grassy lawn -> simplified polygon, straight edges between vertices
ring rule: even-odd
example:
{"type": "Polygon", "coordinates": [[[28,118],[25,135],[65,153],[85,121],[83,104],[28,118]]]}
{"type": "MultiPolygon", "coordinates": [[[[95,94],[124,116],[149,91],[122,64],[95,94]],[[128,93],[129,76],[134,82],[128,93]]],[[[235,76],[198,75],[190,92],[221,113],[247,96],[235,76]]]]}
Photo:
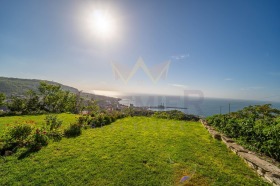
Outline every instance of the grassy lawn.
{"type": "MultiPolygon", "coordinates": [[[[82,135],[76,138],[64,139],[59,142],[55,142],[51,143],[40,151],[20,160],[17,160],[18,154],[0,160],[0,185],[113,185],[179,185],[180,179],[184,176],[191,177],[183,185],[269,185],[264,182],[249,168],[243,162],[239,157],[227,150],[226,146],[219,141],[213,140],[200,123],[194,122],[175,121],[142,117],[124,118],[123,119],[102,128],[84,130],[82,135]]],[[[32,118],[39,123],[44,121],[40,118],[32,118]]]]}
{"type": "MultiPolygon", "coordinates": [[[[42,126],[45,122],[46,115],[39,115],[35,116],[29,115],[25,115],[21,116],[16,116],[0,117],[0,135],[4,129],[8,126],[10,126],[18,124],[27,123],[34,126],[42,126]]],[[[72,114],[58,114],[58,119],[62,120],[63,122],[62,127],[71,123],[75,123],[77,120],[78,115],[72,114]]]]}

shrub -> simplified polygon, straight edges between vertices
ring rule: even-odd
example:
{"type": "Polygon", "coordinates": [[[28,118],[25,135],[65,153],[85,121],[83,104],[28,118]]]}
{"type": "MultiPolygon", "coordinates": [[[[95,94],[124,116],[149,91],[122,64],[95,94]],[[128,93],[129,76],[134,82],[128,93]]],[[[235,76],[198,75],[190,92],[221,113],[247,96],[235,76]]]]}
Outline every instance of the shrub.
{"type": "Polygon", "coordinates": [[[243,145],[249,149],[263,153],[279,161],[280,159],[280,120],[279,116],[280,110],[274,109],[269,105],[267,104],[259,106],[260,105],[246,107],[240,111],[234,112],[230,114],[220,115],[215,115],[207,118],[208,123],[214,127],[228,136],[234,138],[243,145]]]}
{"type": "Polygon", "coordinates": [[[36,151],[40,150],[43,146],[47,146],[48,145],[48,141],[49,139],[47,135],[46,131],[45,131],[41,129],[36,129],[36,131],[31,138],[29,145],[31,151],[36,151]]]}
{"type": "Polygon", "coordinates": [[[105,118],[103,113],[99,114],[96,115],[96,116],[91,119],[91,126],[94,127],[101,127],[105,125],[105,118]]]}
{"type": "Polygon", "coordinates": [[[46,134],[49,138],[55,140],[53,141],[58,141],[62,139],[63,135],[63,133],[60,129],[61,125],[62,125],[62,121],[58,119],[56,115],[47,115],[45,119],[46,123],[45,127],[43,128],[46,130],[46,134]]]}
{"type": "Polygon", "coordinates": [[[5,137],[7,136],[0,136],[0,155],[4,155],[4,154],[6,150],[11,150],[15,148],[17,146],[10,146],[12,145],[8,143],[6,138],[5,137]]]}
{"type": "Polygon", "coordinates": [[[60,141],[62,139],[63,135],[63,131],[59,130],[56,130],[48,132],[45,134],[51,139],[54,141],[60,141]]]}
{"type": "Polygon", "coordinates": [[[73,124],[69,124],[71,125],[66,129],[64,131],[64,135],[67,137],[75,137],[81,135],[82,131],[82,125],[81,125],[77,123],[73,124]]]}
{"type": "Polygon", "coordinates": [[[89,120],[89,116],[87,115],[85,116],[80,116],[78,119],[78,123],[82,125],[87,124],[88,120],[89,120]]]}
{"type": "Polygon", "coordinates": [[[103,119],[105,125],[109,125],[108,124],[112,123],[112,120],[110,116],[106,115],[105,115],[103,119]]]}
{"type": "Polygon", "coordinates": [[[94,116],[90,121],[91,126],[94,127],[100,127],[111,124],[113,122],[116,120],[115,116],[109,113],[101,113],[96,115],[95,114],[95,118],[94,116]]]}
{"type": "Polygon", "coordinates": [[[154,114],[152,116],[157,118],[168,119],[180,120],[193,121],[198,121],[199,119],[200,118],[194,115],[192,115],[186,114],[180,111],[176,110],[171,110],[169,111],[160,111],[154,112],[154,114]]]}
{"type": "Polygon", "coordinates": [[[56,115],[47,115],[45,119],[46,121],[46,128],[50,131],[56,130],[57,129],[61,127],[62,123],[62,122],[60,119],[59,121],[56,115]]]}
{"type": "Polygon", "coordinates": [[[32,132],[32,127],[26,124],[21,124],[8,128],[4,135],[1,137],[0,142],[0,152],[3,156],[6,150],[14,152],[17,151],[18,148],[26,146],[27,143],[28,145],[28,139],[30,136],[32,132]]]}
{"type": "Polygon", "coordinates": [[[81,126],[85,129],[88,129],[90,127],[91,121],[91,116],[89,115],[85,115],[87,116],[80,116],[78,119],[78,124],[83,125],[81,126]]]}
{"type": "Polygon", "coordinates": [[[31,133],[32,131],[32,127],[26,124],[21,124],[10,128],[8,131],[8,139],[11,143],[12,141],[18,143],[16,144],[24,145],[25,141],[31,133]]]}

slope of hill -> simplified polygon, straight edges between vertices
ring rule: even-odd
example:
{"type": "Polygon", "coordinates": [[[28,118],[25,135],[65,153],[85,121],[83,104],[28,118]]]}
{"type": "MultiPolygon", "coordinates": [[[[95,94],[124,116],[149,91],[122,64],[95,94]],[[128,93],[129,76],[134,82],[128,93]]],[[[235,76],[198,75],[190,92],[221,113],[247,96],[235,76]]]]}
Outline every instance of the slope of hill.
{"type": "MultiPolygon", "coordinates": [[[[17,95],[23,95],[26,91],[30,89],[33,90],[37,90],[37,89],[39,85],[42,80],[41,80],[33,79],[24,79],[14,78],[0,77],[0,92],[2,92],[9,96],[10,95],[14,94],[17,95]]],[[[50,84],[60,85],[61,86],[63,90],[68,90],[75,93],[78,92],[78,89],[68,86],[63,85],[52,81],[49,81],[43,80],[44,81],[50,84]]]]}
{"type": "MultiPolygon", "coordinates": [[[[268,185],[255,173],[237,156],[228,150],[224,144],[212,138],[200,123],[141,117],[133,117],[119,120],[106,127],[84,130],[81,136],[51,143],[40,151],[20,160],[17,159],[18,155],[24,151],[19,151],[18,153],[0,160],[0,184],[5,185],[101,185],[200,185],[268,185]],[[182,178],[187,180],[180,184],[182,178]]],[[[8,117],[0,118],[0,125],[12,122],[6,121],[8,117]]],[[[31,119],[36,120],[35,116],[31,119]]],[[[74,117],[72,114],[68,117],[74,117]]]]}
{"type": "MultiPolygon", "coordinates": [[[[14,78],[0,77],[0,92],[4,93],[8,96],[15,95],[23,95],[26,91],[30,89],[36,91],[41,81],[44,81],[50,84],[60,85],[63,90],[67,90],[73,93],[78,93],[79,91],[78,89],[68,86],[55,82],[51,81],[34,79],[26,79],[14,78]]],[[[114,98],[100,95],[98,95],[87,93],[82,92],[81,95],[82,97],[90,99],[92,98],[98,100],[101,105],[106,105],[106,102],[110,102],[112,104],[117,104],[118,98],[114,98]]]]}

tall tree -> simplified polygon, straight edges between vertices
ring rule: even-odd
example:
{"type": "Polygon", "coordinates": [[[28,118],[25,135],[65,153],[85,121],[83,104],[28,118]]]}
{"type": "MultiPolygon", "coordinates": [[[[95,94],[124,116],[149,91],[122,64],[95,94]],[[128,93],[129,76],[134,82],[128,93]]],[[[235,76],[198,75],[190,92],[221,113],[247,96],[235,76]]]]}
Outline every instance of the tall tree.
{"type": "Polygon", "coordinates": [[[4,93],[0,93],[0,106],[4,105],[4,100],[5,102],[6,97],[4,93]]]}
{"type": "Polygon", "coordinates": [[[17,112],[24,113],[26,108],[26,100],[24,98],[17,96],[11,96],[10,100],[7,104],[8,109],[13,112],[17,112]]]}
{"type": "Polygon", "coordinates": [[[27,90],[25,97],[26,95],[25,101],[26,111],[27,113],[36,112],[40,110],[39,97],[35,91],[31,90],[29,90],[28,92],[27,90]]]}
{"type": "Polygon", "coordinates": [[[79,96],[71,92],[62,90],[60,85],[56,85],[48,84],[44,82],[41,82],[39,88],[38,88],[40,93],[41,99],[41,109],[42,109],[48,112],[58,113],[65,112],[76,112],[77,106],[79,104],[77,101],[79,96]]]}
{"type": "Polygon", "coordinates": [[[67,100],[65,106],[65,111],[73,113],[76,113],[77,107],[77,94],[72,93],[68,93],[67,98],[67,100]]]}
{"type": "Polygon", "coordinates": [[[98,114],[100,110],[100,109],[99,105],[98,105],[96,100],[92,99],[87,101],[86,101],[85,105],[86,103],[85,109],[86,109],[92,114],[98,114]]]}
{"type": "Polygon", "coordinates": [[[56,85],[48,84],[45,82],[41,82],[39,88],[38,88],[40,93],[42,97],[41,106],[42,109],[48,112],[58,113],[61,112],[61,104],[63,97],[63,92],[60,85],[56,85]]]}

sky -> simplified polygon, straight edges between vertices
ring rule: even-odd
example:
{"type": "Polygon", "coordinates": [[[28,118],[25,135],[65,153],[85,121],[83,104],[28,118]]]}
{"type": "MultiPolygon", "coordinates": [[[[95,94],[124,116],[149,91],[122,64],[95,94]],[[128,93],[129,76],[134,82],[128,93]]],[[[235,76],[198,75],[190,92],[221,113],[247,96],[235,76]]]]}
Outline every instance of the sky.
{"type": "Polygon", "coordinates": [[[271,100],[280,101],[280,1],[276,0],[204,0],[143,0],[139,1],[119,0],[106,1],[48,0],[0,0],[0,76],[33,79],[49,80],[75,87],[86,92],[116,96],[127,94],[138,93],[168,95],[181,95],[186,91],[201,91],[205,97],[242,99],[271,100]]]}

